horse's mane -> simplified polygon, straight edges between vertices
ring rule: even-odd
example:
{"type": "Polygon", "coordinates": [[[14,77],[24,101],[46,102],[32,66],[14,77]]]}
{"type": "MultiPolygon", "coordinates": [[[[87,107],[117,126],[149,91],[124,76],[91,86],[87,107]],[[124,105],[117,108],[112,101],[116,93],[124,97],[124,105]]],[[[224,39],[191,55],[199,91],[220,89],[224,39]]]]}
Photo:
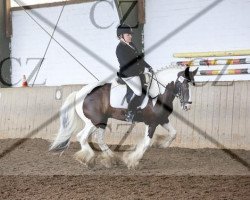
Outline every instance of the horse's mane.
{"type": "Polygon", "coordinates": [[[157,70],[155,73],[155,74],[159,80],[157,81],[160,81],[164,86],[165,84],[165,86],[173,81],[175,82],[177,78],[178,73],[184,69],[180,66],[174,65],[169,65],[171,66],[162,67],[162,68],[157,70]]]}
{"type": "Polygon", "coordinates": [[[170,64],[172,65],[162,67],[162,68],[156,70],[155,73],[158,73],[166,70],[173,69],[178,69],[182,70],[184,68],[182,66],[178,65],[170,64]]]}

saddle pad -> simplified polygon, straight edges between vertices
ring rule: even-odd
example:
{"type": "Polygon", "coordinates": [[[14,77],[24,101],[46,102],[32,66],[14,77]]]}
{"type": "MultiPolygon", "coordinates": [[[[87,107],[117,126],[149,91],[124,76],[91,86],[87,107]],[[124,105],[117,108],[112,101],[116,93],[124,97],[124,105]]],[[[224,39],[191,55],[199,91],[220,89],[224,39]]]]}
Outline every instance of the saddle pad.
{"type": "Polygon", "coordinates": [[[123,82],[124,80],[125,82],[130,88],[137,96],[141,96],[142,95],[142,91],[141,87],[142,89],[141,82],[139,76],[134,76],[132,77],[122,78],[123,82]]]}
{"type": "MultiPolygon", "coordinates": [[[[126,85],[122,85],[118,84],[116,80],[113,80],[111,85],[110,98],[110,105],[115,108],[121,108],[126,109],[128,108],[128,104],[126,100],[127,99],[124,99],[125,96],[127,91],[127,87],[126,85]]],[[[145,108],[148,102],[149,98],[150,97],[146,96],[143,101],[142,105],[140,107],[141,109],[145,108]]]]}

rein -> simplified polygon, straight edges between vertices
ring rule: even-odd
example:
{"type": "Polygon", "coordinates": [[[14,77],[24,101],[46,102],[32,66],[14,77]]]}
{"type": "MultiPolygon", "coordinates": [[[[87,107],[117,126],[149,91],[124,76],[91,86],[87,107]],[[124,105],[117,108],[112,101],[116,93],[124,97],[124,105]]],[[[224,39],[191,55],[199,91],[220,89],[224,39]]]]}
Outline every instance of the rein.
{"type": "MultiPolygon", "coordinates": [[[[193,82],[188,79],[182,76],[180,76],[174,84],[175,85],[175,89],[173,93],[174,96],[178,98],[179,98],[181,103],[192,104],[192,101],[189,101],[185,102],[184,99],[183,92],[181,88],[181,84],[186,80],[189,82],[187,83],[191,82],[191,83],[193,82]]],[[[156,76],[154,71],[151,71],[152,74],[151,79],[149,86],[149,88],[151,87],[153,79],[157,82],[158,88],[160,92],[160,85],[164,87],[165,90],[167,90],[167,85],[165,86],[160,82],[157,80],[157,76],[156,76]]]]}
{"type": "MultiPolygon", "coordinates": [[[[157,76],[156,75],[154,79],[155,72],[153,70],[152,73],[150,84],[149,87],[150,89],[153,80],[155,80],[157,83],[159,91],[160,91],[160,84],[163,88],[164,87],[165,90],[167,90],[167,84],[166,86],[162,84],[162,83],[157,80],[157,76]]],[[[173,92],[175,97],[179,98],[179,97],[176,91],[174,92],[173,92]]],[[[176,84],[175,82],[175,86],[176,88],[176,84]]]]}
{"type": "Polygon", "coordinates": [[[160,83],[166,90],[166,87],[158,81],[157,76],[156,76],[154,71],[152,69],[151,71],[152,75],[151,80],[149,86],[149,90],[152,84],[153,79],[157,82],[158,88],[160,92],[160,83]],[[155,79],[154,77],[155,75],[155,79]]]}

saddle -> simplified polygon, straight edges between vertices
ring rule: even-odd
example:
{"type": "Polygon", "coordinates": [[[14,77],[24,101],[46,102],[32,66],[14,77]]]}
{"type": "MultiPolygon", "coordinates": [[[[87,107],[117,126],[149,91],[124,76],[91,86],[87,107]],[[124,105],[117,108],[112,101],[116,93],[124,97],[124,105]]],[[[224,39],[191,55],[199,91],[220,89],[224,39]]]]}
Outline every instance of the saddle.
{"type": "MultiPolygon", "coordinates": [[[[130,101],[133,97],[132,97],[134,94],[140,96],[142,92],[137,89],[139,88],[135,85],[140,84],[140,80],[135,79],[133,83],[128,83],[127,79],[132,79],[130,78],[121,78],[118,72],[118,77],[113,81],[112,82],[110,94],[110,105],[115,108],[122,108],[127,109],[130,101]],[[129,90],[127,87],[130,87],[130,92],[129,90]],[[133,91],[132,95],[131,91],[133,91]]],[[[152,77],[151,73],[145,73],[145,77],[147,88],[147,94],[144,99],[140,107],[138,107],[142,109],[145,108],[148,102],[149,98],[149,96],[154,99],[153,103],[155,103],[157,99],[156,97],[160,94],[159,88],[157,87],[156,89],[154,81],[155,82],[152,78],[152,77]]]]}

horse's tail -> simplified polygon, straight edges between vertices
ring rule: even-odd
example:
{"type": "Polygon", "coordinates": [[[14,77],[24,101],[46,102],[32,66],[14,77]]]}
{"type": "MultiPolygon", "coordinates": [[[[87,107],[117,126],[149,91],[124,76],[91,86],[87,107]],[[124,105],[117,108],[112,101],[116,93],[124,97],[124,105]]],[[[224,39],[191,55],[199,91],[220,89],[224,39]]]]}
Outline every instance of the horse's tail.
{"type": "Polygon", "coordinates": [[[69,95],[61,108],[60,113],[60,127],[59,132],[55,140],[51,145],[49,151],[62,152],[68,147],[70,143],[70,139],[73,133],[76,132],[79,127],[79,119],[80,119],[75,109],[75,101],[76,93],[78,92],[74,92],[69,95]]]}

